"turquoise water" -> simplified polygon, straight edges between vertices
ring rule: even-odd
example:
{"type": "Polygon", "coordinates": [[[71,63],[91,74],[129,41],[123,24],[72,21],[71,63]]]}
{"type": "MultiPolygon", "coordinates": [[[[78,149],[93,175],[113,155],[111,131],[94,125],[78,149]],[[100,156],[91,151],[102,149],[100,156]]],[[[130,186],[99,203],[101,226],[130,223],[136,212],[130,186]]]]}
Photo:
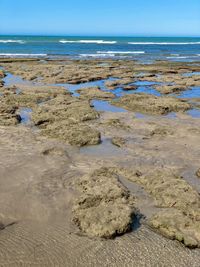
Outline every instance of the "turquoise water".
{"type": "Polygon", "coordinates": [[[155,37],[151,38],[147,37],[88,37],[84,36],[78,37],[54,36],[0,36],[0,57],[9,56],[28,57],[26,56],[55,57],[91,58],[129,58],[143,61],[148,63],[149,62],[156,59],[163,59],[173,61],[196,61],[200,60],[200,38],[185,38],[155,37]]]}

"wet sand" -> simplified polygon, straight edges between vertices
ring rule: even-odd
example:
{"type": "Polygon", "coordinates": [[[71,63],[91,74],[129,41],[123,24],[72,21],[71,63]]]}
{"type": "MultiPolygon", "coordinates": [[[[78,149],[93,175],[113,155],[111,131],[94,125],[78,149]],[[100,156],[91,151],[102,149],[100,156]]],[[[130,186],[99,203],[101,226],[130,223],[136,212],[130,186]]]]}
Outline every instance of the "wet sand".
{"type": "MultiPolygon", "coordinates": [[[[163,217],[153,217],[163,213],[171,216],[173,212],[186,214],[180,220],[192,219],[194,224],[199,224],[199,199],[200,186],[197,174],[200,167],[200,121],[198,116],[193,116],[192,111],[199,112],[198,96],[192,95],[192,104],[190,99],[184,98],[186,106],[182,109],[179,104],[169,105],[163,92],[165,113],[163,113],[163,102],[159,100],[161,109],[151,103],[151,109],[138,107],[127,101],[120,104],[121,99],[139,93],[137,88],[130,90],[123,90],[123,86],[134,84],[138,85],[138,78],[141,72],[146,72],[145,81],[155,79],[169,84],[171,90],[169,76],[179,85],[184,82],[189,83],[183,91],[189,92],[191,86],[199,87],[197,76],[191,81],[180,79],[184,73],[198,72],[198,67],[182,63],[168,65],[164,62],[143,66],[136,63],[107,60],[105,65],[98,66],[103,62],[69,61],[64,62],[50,61],[45,62],[27,60],[23,62],[9,60],[0,63],[7,74],[7,78],[2,76],[1,98],[0,141],[0,200],[1,204],[0,217],[1,226],[0,237],[0,266],[181,266],[198,266],[200,260],[199,239],[199,228],[191,228],[189,234],[174,218],[173,235],[168,232],[163,233],[162,224],[163,217]],[[117,78],[120,82],[106,86],[106,82],[117,78]],[[171,184],[165,185],[165,179],[168,175],[171,184]],[[156,227],[155,220],[159,220],[160,230],[156,227]],[[165,175],[163,179],[158,176],[158,171],[165,175]],[[113,105],[113,101],[119,101],[118,105],[113,105]]],[[[149,95],[149,85],[143,85],[143,93],[149,95]]],[[[176,102],[183,90],[175,96],[171,95],[176,102]]],[[[166,223],[170,230],[171,222],[167,220],[166,223]]],[[[192,227],[188,221],[187,227],[192,227]]],[[[157,90],[153,85],[152,90],[157,90]]]]}

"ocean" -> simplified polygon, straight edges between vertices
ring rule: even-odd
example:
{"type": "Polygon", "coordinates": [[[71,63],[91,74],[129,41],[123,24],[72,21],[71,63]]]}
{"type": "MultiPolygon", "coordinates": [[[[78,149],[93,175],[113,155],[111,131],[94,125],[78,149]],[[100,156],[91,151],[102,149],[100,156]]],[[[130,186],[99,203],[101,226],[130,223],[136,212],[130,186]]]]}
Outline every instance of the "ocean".
{"type": "Polygon", "coordinates": [[[200,38],[178,37],[101,37],[88,37],[84,36],[78,37],[56,36],[4,36],[0,35],[0,57],[43,57],[58,58],[62,57],[79,58],[124,58],[137,60],[148,63],[157,60],[184,61],[194,62],[200,60],[200,38]]]}

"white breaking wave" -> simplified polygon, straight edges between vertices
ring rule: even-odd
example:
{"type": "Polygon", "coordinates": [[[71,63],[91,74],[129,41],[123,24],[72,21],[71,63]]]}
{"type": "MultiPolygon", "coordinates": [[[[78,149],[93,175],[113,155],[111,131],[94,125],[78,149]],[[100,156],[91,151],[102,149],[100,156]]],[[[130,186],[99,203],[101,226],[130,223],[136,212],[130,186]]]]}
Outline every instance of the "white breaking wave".
{"type": "MultiPolygon", "coordinates": [[[[190,59],[190,58],[197,58],[198,57],[198,55],[195,55],[195,56],[194,55],[193,56],[191,55],[191,56],[169,56],[169,57],[166,57],[167,59],[173,59],[174,58],[174,59],[190,59]]],[[[200,56],[200,55],[199,56],[200,56]]]]}
{"type": "Polygon", "coordinates": [[[80,56],[85,57],[115,57],[117,55],[121,56],[123,55],[138,54],[143,54],[146,52],[142,51],[97,51],[97,53],[95,54],[80,54],[80,56]]]}
{"type": "Polygon", "coordinates": [[[77,41],[69,40],[61,40],[58,42],[63,43],[76,43],[91,44],[115,44],[118,42],[116,41],[112,41],[96,40],[81,40],[77,41]]]}
{"type": "Polygon", "coordinates": [[[105,54],[80,54],[81,57],[109,57],[107,56],[112,57],[116,56],[114,55],[116,54],[107,54],[103,53],[105,54]]]}
{"type": "Polygon", "coordinates": [[[191,57],[185,56],[171,56],[169,57],[165,57],[168,59],[186,59],[191,57]]]}
{"type": "Polygon", "coordinates": [[[48,55],[46,54],[27,54],[13,53],[0,53],[0,56],[7,57],[43,57],[48,55]]]}
{"type": "Polygon", "coordinates": [[[15,43],[24,44],[25,42],[26,41],[18,40],[0,40],[0,43],[15,43]]]}
{"type": "Polygon", "coordinates": [[[97,51],[98,54],[103,54],[101,53],[106,54],[145,54],[145,52],[143,51],[106,51],[108,52],[101,51],[97,51]]]}
{"type": "Polygon", "coordinates": [[[200,42],[128,42],[128,44],[137,45],[196,45],[200,44],[200,42]]]}
{"type": "Polygon", "coordinates": [[[63,43],[76,43],[78,41],[69,41],[61,40],[58,42],[63,43]]]}

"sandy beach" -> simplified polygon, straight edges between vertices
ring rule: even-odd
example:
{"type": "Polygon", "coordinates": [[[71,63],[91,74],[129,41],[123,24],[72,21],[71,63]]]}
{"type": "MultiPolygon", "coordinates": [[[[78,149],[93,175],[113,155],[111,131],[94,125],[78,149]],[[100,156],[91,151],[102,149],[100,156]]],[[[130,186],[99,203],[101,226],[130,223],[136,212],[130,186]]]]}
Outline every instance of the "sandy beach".
{"type": "Polygon", "coordinates": [[[200,146],[200,98],[199,94],[200,82],[200,62],[173,62],[158,60],[150,64],[144,64],[135,60],[99,59],[78,60],[74,59],[8,58],[0,58],[0,65],[0,236],[0,266],[155,266],[175,266],[180,267],[199,266],[200,258],[200,146]]]}

